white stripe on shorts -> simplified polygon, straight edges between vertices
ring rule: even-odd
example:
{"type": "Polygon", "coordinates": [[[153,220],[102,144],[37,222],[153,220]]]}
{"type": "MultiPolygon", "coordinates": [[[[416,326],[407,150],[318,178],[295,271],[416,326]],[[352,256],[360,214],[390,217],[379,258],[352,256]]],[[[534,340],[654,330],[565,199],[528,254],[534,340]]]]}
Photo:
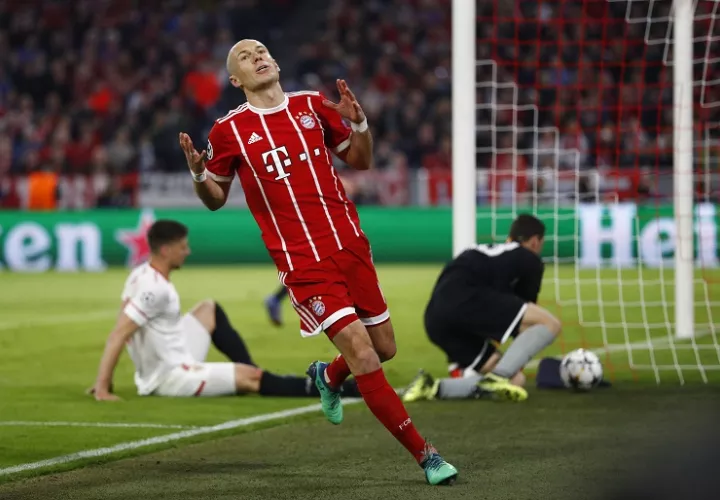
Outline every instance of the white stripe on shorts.
{"type": "Polygon", "coordinates": [[[357,313],[353,307],[345,307],[330,315],[323,321],[322,325],[320,325],[311,332],[301,329],[301,336],[308,337],[317,335],[323,331],[326,330],[335,323],[342,318],[357,313]]]}
{"type": "Polygon", "coordinates": [[[528,306],[526,302],[521,308],[515,318],[506,331],[503,336],[501,340],[501,344],[505,343],[523,317],[528,306]]]}
{"type": "Polygon", "coordinates": [[[390,318],[389,310],[387,310],[380,315],[368,318],[360,318],[361,322],[366,326],[374,326],[382,323],[386,321],[390,318]]]}

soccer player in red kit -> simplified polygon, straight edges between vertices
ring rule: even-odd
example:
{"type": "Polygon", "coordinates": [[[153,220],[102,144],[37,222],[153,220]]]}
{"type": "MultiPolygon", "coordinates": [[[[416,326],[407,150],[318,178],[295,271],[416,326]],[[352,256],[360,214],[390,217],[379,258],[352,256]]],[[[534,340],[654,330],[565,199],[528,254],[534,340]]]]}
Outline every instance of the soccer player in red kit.
{"type": "Polygon", "coordinates": [[[353,168],[366,171],[373,164],[372,139],[363,110],[344,81],[338,79],[339,103],[333,103],[318,92],[308,91],[284,93],[279,82],[279,67],[263,44],[254,40],[243,40],[232,46],[226,62],[231,84],[245,92],[247,102],[216,121],[210,132],[206,149],[198,154],[187,134],[181,133],[179,138],[193,176],[196,194],[210,210],[216,210],[224,206],[233,178],[238,175],[249,207],[261,230],[263,239],[299,317],[303,337],[324,332],[341,353],[330,363],[313,362],[308,371],[320,391],[323,411],[332,424],[340,424],[343,414],[338,387],[352,372],[365,402],[373,414],[416,459],[430,484],[449,484],[458,474],[417,431],[400,399],[385,378],[381,362],[392,358],[396,351],[393,328],[386,303],[379,286],[368,240],[361,229],[357,210],[347,196],[332,164],[331,152],[353,168]]]}

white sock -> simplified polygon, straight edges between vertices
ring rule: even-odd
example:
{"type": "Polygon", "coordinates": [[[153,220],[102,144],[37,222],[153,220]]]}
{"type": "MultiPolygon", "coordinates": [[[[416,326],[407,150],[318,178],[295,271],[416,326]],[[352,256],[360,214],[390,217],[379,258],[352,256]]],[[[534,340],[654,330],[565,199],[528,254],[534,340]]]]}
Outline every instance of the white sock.
{"type": "Polygon", "coordinates": [[[537,354],[554,341],[555,336],[546,325],[534,325],[518,336],[507,350],[498,363],[492,373],[505,378],[509,378],[518,372],[537,354]]]}
{"type": "Polygon", "coordinates": [[[440,382],[437,397],[439,399],[466,399],[472,397],[477,390],[477,384],[482,378],[480,375],[461,378],[448,378],[440,380],[440,382]]]}

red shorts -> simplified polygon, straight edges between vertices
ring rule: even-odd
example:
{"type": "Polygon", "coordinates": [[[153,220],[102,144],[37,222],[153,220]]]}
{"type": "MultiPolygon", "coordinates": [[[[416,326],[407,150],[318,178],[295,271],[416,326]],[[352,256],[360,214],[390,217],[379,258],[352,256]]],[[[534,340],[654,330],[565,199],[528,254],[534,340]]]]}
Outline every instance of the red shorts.
{"type": "Polygon", "coordinates": [[[300,318],[301,334],[306,337],[316,335],[325,331],[330,338],[349,324],[359,318],[365,326],[373,326],[381,324],[389,320],[389,312],[383,295],[380,288],[368,241],[361,236],[350,246],[343,249],[313,265],[302,269],[279,273],[280,282],[287,288],[294,307],[300,318]]]}

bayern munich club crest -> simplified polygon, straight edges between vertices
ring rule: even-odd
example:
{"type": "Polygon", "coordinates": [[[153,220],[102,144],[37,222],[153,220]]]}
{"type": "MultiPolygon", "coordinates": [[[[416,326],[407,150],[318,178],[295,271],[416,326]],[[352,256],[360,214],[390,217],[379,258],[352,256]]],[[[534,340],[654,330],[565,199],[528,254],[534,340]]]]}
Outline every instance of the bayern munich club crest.
{"type": "Polygon", "coordinates": [[[311,129],[315,127],[316,123],[314,118],[307,112],[300,112],[296,117],[299,121],[302,126],[307,129],[311,129]]]}
{"type": "Polygon", "coordinates": [[[319,317],[323,315],[325,311],[325,304],[322,302],[321,297],[313,297],[310,302],[310,306],[313,312],[319,317]]]}

